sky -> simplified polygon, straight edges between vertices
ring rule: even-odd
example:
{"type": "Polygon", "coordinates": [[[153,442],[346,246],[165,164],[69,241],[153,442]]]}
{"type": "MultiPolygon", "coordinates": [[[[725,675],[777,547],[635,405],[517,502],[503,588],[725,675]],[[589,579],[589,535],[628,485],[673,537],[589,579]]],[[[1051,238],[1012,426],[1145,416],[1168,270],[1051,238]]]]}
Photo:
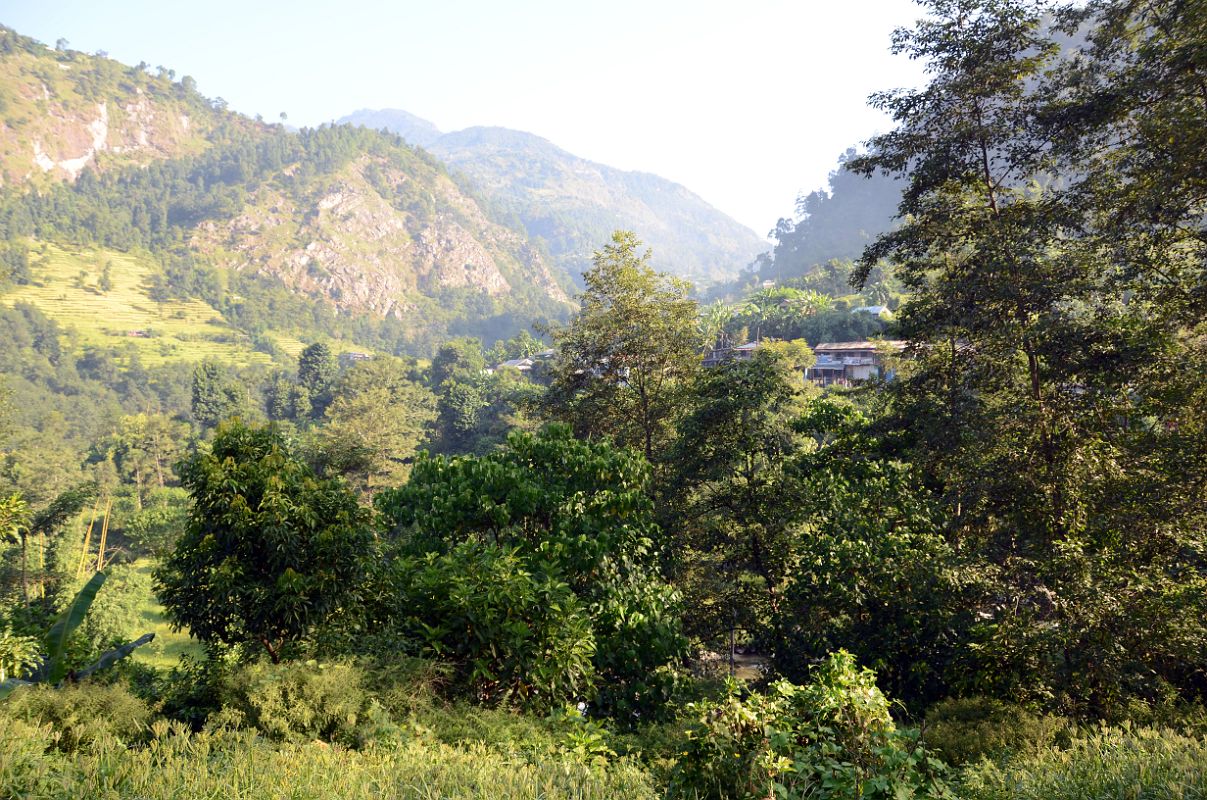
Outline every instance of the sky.
{"type": "Polygon", "coordinates": [[[65,37],[73,50],[104,51],[122,62],[165,66],[194,77],[202,94],[226,99],[232,109],[274,121],[285,111],[291,125],[317,125],[362,108],[402,108],[449,131],[475,125],[498,125],[532,132],[579,156],[619,168],[651,172],[681,183],[762,236],[793,211],[797,195],[823,186],[840,153],[891,127],[891,121],[865,102],[871,92],[922,83],[921,65],[888,52],[892,29],[912,23],[921,13],[911,0],[510,0],[343,0],[339,2],[259,0],[0,0],[0,22],[50,45],[65,37]]]}

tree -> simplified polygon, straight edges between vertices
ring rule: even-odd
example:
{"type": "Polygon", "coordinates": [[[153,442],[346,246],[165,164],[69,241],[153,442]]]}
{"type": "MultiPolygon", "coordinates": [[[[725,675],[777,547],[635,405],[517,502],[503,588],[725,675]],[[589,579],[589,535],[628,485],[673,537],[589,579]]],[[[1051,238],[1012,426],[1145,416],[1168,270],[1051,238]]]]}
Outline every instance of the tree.
{"type": "Polygon", "coordinates": [[[156,590],[174,626],[187,629],[200,641],[228,645],[257,643],[277,663],[288,645],[302,640],[344,610],[359,603],[362,579],[373,540],[366,512],[339,480],[318,478],[279,431],[269,427],[248,427],[234,420],[220,425],[208,453],[197,453],[181,465],[181,481],[194,500],[186,529],[175,550],[156,572],[156,590]]]}
{"type": "Polygon", "coordinates": [[[983,0],[935,0],[918,28],[895,36],[895,49],[928,62],[932,82],[921,90],[879,94],[875,103],[895,116],[898,129],[871,141],[869,153],[850,162],[858,173],[895,173],[908,179],[898,214],[906,223],[867,248],[855,278],[859,284],[885,259],[911,294],[898,313],[901,334],[915,345],[909,375],[892,386],[889,412],[878,426],[893,448],[905,448],[924,485],[936,487],[943,506],[944,538],[975,558],[979,573],[994,578],[973,602],[980,620],[966,629],[966,689],[1025,699],[1056,699],[1081,711],[1103,713],[1131,694],[1154,700],[1171,690],[1198,691],[1192,674],[1207,626],[1170,627],[1164,615],[1199,621],[1207,610],[1200,586],[1207,571],[1201,552],[1207,463],[1202,407],[1207,349],[1203,344],[1204,185],[1201,159],[1192,156],[1207,117],[1202,63],[1188,56],[1196,46],[1186,35],[1204,23],[1196,4],[1105,2],[1066,11],[1070,29],[1084,23],[1089,40],[1072,39],[1062,61],[1042,4],[983,0]]]}
{"type": "Polygon", "coordinates": [[[783,501],[796,509],[793,537],[794,559],[772,621],[771,652],[778,672],[791,680],[803,680],[818,660],[839,649],[849,650],[866,663],[877,663],[882,681],[899,699],[918,709],[957,689],[960,651],[979,589],[976,571],[944,537],[941,508],[920,480],[920,473],[909,463],[886,458],[869,418],[848,400],[827,396],[814,401],[793,428],[811,441],[785,463],[787,496],[783,501]]]}
{"type": "Polygon", "coordinates": [[[735,628],[760,634],[767,626],[795,557],[794,523],[800,513],[784,482],[784,466],[802,444],[792,425],[803,409],[807,392],[803,370],[813,361],[812,354],[802,343],[766,343],[748,360],[729,360],[701,372],[693,382],[670,461],[674,465],[662,493],[666,528],[676,531],[677,581],[688,596],[690,630],[707,641],[735,628]]]}
{"type": "Polygon", "coordinates": [[[175,421],[163,414],[138,414],[123,417],[119,420],[117,430],[99,445],[98,449],[113,460],[121,478],[134,482],[136,505],[140,508],[147,493],[152,487],[163,488],[171,477],[171,465],[176,461],[181,447],[189,433],[189,425],[175,421]]]}
{"type": "Polygon", "coordinates": [[[25,603],[29,601],[27,568],[28,564],[27,548],[28,530],[28,525],[30,514],[28,505],[20,493],[15,493],[5,498],[0,498],[0,535],[5,540],[13,542],[19,542],[21,546],[21,567],[22,593],[25,603]]]}
{"type": "Polygon", "coordinates": [[[198,365],[193,372],[191,409],[194,420],[204,428],[214,428],[223,420],[238,413],[246,407],[245,396],[236,385],[227,368],[214,361],[207,360],[198,365]]]}
{"type": "Polygon", "coordinates": [[[487,356],[491,364],[513,359],[531,358],[546,349],[547,345],[542,341],[534,337],[527,330],[523,330],[515,336],[510,339],[496,343],[487,356]]]}
{"type": "MultiPolygon", "coordinates": [[[[679,597],[657,574],[661,551],[648,492],[648,467],[640,456],[606,443],[576,441],[567,427],[556,425],[535,434],[513,434],[501,448],[483,457],[419,457],[406,486],[379,494],[375,503],[386,519],[399,555],[424,558],[451,553],[463,545],[473,545],[490,565],[514,552],[529,572],[566,584],[589,614],[595,647],[593,660],[600,687],[596,702],[613,712],[628,716],[641,709],[648,715],[665,698],[666,682],[660,670],[682,654],[684,643],[679,631],[679,597]]],[[[409,613],[405,607],[386,611],[386,617],[409,613]]],[[[457,559],[470,559],[469,552],[461,548],[457,559]]]]}
{"type": "MultiPolygon", "coordinates": [[[[43,542],[46,536],[55,532],[70,518],[79,513],[85,505],[94,495],[94,487],[85,483],[62,492],[34,513],[23,495],[18,492],[0,500],[0,536],[10,541],[20,542],[21,560],[20,569],[23,601],[28,606],[30,602],[29,579],[29,540],[36,537],[43,542]]],[[[38,574],[39,587],[45,583],[45,574],[38,574]]]]}
{"type": "Polygon", "coordinates": [[[464,542],[443,553],[403,558],[391,565],[399,617],[395,624],[396,634],[422,642],[427,652],[452,661],[456,688],[481,703],[511,702],[546,711],[571,704],[594,694],[596,645],[589,612],[563,579],[533,569],[521,553],[512,548],[464,542]]]}
{"type": "Polygon", "coordinates": [[[729,346],[729,342],[726,329],[736,310],[719,299],[703,309],[699,318],[698,329],[704,350],[715,349],[723,349],[729,346]]]}
{"type": "Polygon", "coordinates": [[[433,389],[437,392],[446,381],[472,382],[481,376],[486,367],[481,341],[472,338],[460,337],[449,340],[442,344],[433,356],[430,375],[430,382],[433,389]]]}
{"type": "Polygon", "coordinates": [[[548,399],[548,409],[556,417],[571,423],[580,434],[610,437],[622,445],[635,447],[653,464],[664,455],[687,383],[699,367],[700,340],[697,331],[697,308],[686,282],[651,269],[649,252],[640,253],[641,243],[632,232],[617,231],[609,244],[595,254],[592,268],[584,274],[586,289],[580,297],[582,307],[569,325],[552,331],[559,354],[548,399]]]}
{"type": "Polygon", "coordinates": [[[189,499],[186,491],[178,487],[152,490],[143,506],[124,525],[123,534],[132,544],[135,551],[161,560],[171,554],[187,525],[189,499]]]}
{"type": "Polygon", "coordinates": [[[435,415],[435,398],[427,388],[413,379],[414,368],[401,359],[381,357],[354,366],[343,374],[332,389],[333,400],[326,410],[326,423],[317,434],[323,464],[333,470],[351,478],[362,491],[402,483],[435,415]]]}
{"type": "MultiPolygon", "coordinates": [[[[302,394],[309,399],[309,409],[308,416],[315,419],[321,417],[331,399],[330,391],[339,373],[338,361],[327,344],[319,342],[308,346],[299,355],[298,364],[297,383],[302,394]]],[[[298,402],[300,416],[303,404],[298,402]]]]}

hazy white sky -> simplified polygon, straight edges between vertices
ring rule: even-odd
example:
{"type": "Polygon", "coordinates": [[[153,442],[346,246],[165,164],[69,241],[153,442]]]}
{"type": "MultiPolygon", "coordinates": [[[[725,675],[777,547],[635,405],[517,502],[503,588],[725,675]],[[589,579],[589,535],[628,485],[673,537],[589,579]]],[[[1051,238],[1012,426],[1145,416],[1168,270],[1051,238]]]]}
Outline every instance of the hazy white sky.
{"type": "Polygon", "coordinates": [[[0,22],[52,45],[61,36],[79,51],[103,50],[122,62],[161,64],[196,78],[203,94],[224,97],[234,109],[274,120],[284,110],[293,125],[314,125],[362,108],[402,107],[448,131],[473,125],[499,125],[533,132],[578,155],[621,168],[653,172],[682,183],[762,235],[781,217],[792,215],[796,194],[822,186],[841,151],[889,125],[885,117],[865,105],[869,92],[921,82],[921,66],[887,52],[892,28],[910,24],[920,13],[911,0],[609,0],[442,0],[240,1],[177,2],[173,0],[0,0],[0,22]]]}

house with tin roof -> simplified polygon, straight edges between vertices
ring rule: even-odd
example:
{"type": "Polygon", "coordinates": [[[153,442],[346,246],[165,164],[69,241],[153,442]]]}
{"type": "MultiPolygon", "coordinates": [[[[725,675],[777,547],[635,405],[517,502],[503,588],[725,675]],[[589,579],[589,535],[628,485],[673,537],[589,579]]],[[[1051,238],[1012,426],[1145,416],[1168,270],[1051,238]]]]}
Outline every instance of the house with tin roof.
{"type": "Polygon", "coordinates": [[[816,363],[807,370],[807,378],[818,386],[850,386],[876,379],[892,379],[892,373],[886,366],[887,357],[903,352],[907,344],[901,340],[883,340],[879,341],[835,342],[822,343],[813,348],[816,358],[816,363]]]}

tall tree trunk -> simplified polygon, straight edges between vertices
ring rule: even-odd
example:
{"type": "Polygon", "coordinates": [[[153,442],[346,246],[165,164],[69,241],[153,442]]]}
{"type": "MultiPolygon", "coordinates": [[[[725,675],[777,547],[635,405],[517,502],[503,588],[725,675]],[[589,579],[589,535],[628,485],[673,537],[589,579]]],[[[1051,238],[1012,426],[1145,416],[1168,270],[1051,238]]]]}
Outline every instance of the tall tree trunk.
{"type": "Polygon", "coordinates": [[[27,555],[28,547],[28,535],[22,532],[21,537],[21,570],[23,599],[26,606],[29,605],[28,576],[28,559],[27,555]]]}

